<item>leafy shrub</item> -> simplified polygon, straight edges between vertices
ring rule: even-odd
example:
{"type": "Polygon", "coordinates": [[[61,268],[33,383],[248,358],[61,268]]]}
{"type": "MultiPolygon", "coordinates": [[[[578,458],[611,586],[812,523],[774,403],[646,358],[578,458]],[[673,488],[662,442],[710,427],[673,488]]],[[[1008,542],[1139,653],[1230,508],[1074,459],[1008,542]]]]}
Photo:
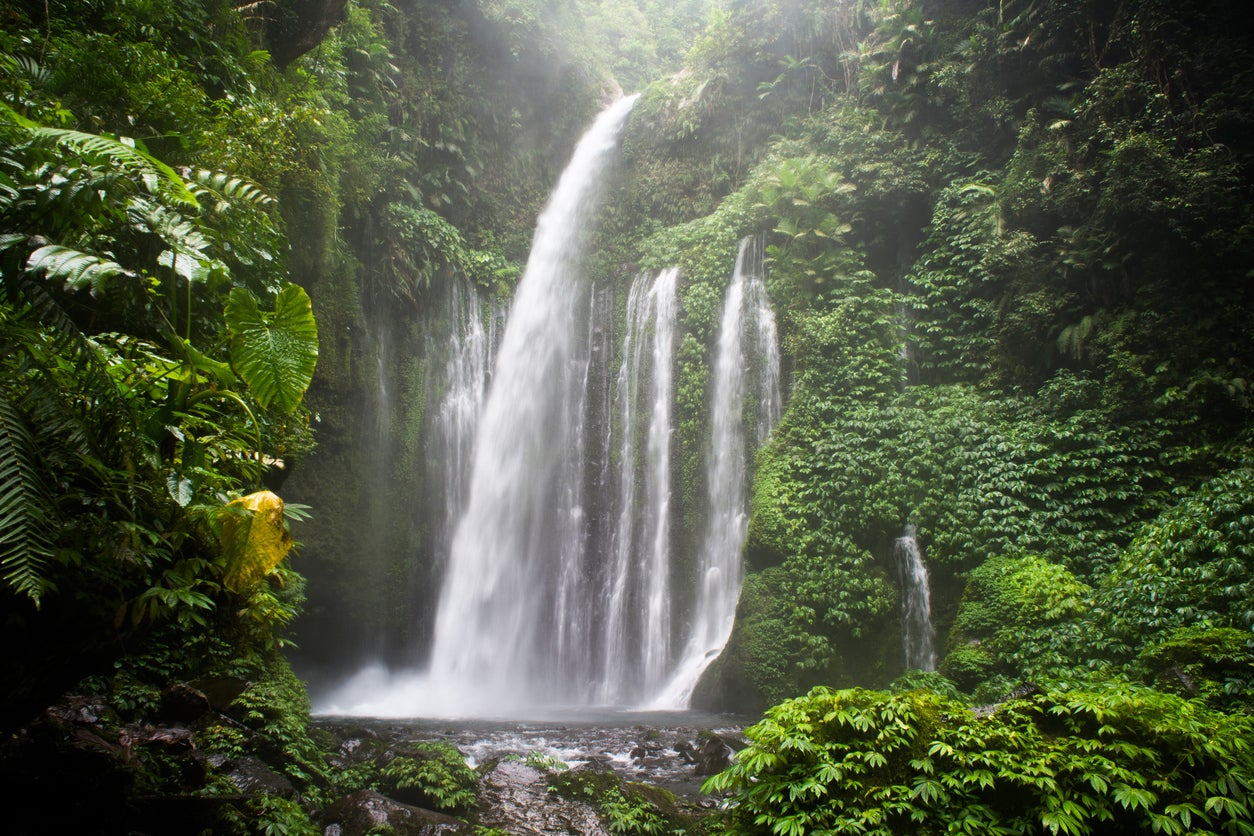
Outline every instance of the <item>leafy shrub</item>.
{"type": "Polygon", "coordinates": [[[262,735],[281,752],[285,772],[300,787],[308,787],[312,784],[328,785],[327,768],[323,754],[309,735],[310,703],[303,682],[296,677],[287,661],[276,652],[271,651],[265,656],[257,655],[251,658],[253,682],[231,705],[245,724],[262,735]]]}
{"type": "Polygon", "coordinates": [[[603,796],[599,807],[610,833],[614,836],[658,836],[666,832],[666,823],[653,806],[639,799],[630,799],[617,789],[603,796]]]}
{"type": "Polygon", "coordinates": [[[615,836],[653,836],[664,833],[677,834],[687,833],[693,822],[677,808],[674,796],[663,790],[643,784],[625,782],[610,770],[577,769],[556,774],[550,782],[550,790],[570,799],[591,805],[597,810],[609,832],[615,836]]]}
{"type": "Polygon", "coordinates": [[[225,805],[219,809],[217,827],[214,832],[228,833],[234,836],[317,836],[321,831],[311,820],[308,813],[295,801],[273,795],[261,794],[240,805],[225,805]]]}
{"type": "Polygon", "coordinates": [[[1213,707],[1230,711],[1254,706],[1254,636],[1247,630],[1228,628],[1188,627],[1170,632],[1160,640],[1152,642],[1138,654],[1136,664],[1156,688],[1188,697],[1200,697],[1213,707]]]}
{"type": "Polygon", "coordinates": [[[439,810],[454,812],[472,807],[477,799],[477,777],[457,749],[447,744],[436,742],[422,742],[414,745],[407,754],[398,755],[379,771],[382,791],[401,800],[407,800],[439,810]]]}
{"type": "Polygon", "coordinates": [[[1195,626],[1233,627],[1248,630],[1254,627],[1254,468],[1238,467],[1207,482],[1148,525],[1130,546],[1099,589],[1097,622],[1100,630],[1118,642],[1125,658],[1133,654],[1146,638],[1178,627],[1195,626]]]}
{"type": "Polygon", "coordinates": [[[568,769],[569,765],[555,756],[539,751],[531,751],[525,756],[524,763],[528,766],[549,773],[555,773],[564,771],[568,769]]]}
{"type": "Polygon", "coordinates": [[[897,694],[820,688],[770,709],[761,722],[745,731],[751,745],[737,755],[730,768],[706,782],[706,792],[729,792],[733,833],[790,836],[820,832],[836,834],[965,833],[1031,834],[1253,832],[1254,820],[1250,808],[1254,761],[1250,746],[1254,723],[1248,716],[1226,716],[1177,697],[1130,686],[1114,686],[1102,691],[1055,692],[1007,703],[988,716],[975,717],[963,704],[926,690],[897,694]]]}
{"type": "Polygon", "coordinates": [[[1087,647],[1078,647],[1076,621],[1087,613],[1091,589],[1076,579],[1067,569],[1035,555],[1005,556],[991,559],[971,572],[949,637],[954,650],[944,662],[942,668],[969,691],[996,672],[1012,678],[1055,676],[1077,663],[1089,652],[1087,647]]]}

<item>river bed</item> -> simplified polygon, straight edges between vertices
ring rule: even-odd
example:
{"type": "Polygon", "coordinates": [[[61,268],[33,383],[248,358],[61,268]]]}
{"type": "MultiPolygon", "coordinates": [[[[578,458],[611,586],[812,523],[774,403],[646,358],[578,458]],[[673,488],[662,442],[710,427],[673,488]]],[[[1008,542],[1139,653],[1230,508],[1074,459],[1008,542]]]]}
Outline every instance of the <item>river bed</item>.
{"type": "Polygon", "coordinates": [[[709,805],[699,788],[712,769],[711,758],[725,743],[724,757],[739,745],[743,728],[750,722],[748,718],[688,711],[617,711],[601,709],[573,708],[523,720],[459,719],[409,719],[320,716],[313,723],[341,739],[366,734],[390,744],[438,740],[456,747],[473,767],[504,760],[558,761],[570,768],[593,764],[610,768],[624,779],[662,787],[691,803],[709,805]]]}

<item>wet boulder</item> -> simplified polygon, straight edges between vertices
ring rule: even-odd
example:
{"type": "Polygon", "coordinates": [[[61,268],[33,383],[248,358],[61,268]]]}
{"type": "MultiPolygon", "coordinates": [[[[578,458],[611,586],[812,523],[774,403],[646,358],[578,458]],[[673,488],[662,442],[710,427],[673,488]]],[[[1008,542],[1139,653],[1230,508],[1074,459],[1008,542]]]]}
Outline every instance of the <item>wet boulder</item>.
{"type": "Polygon", "coordinates": [[[256,757],[246,756],[227,762],[220,770],[231,783],[245,796],[266,795],[273,795],[291,799],[296,795],[296,789],[288,778],[272,769],[268,764],[256,757]]]}
{"type": "Polygon", "coordinates": [[[721,736],[713,732],[703,731],[698,735],[698,744],[695,754],[695,774],[703,776],[716,774],[721,772],[729,766],[735,747],[728,741],[721,736]]]}
{"type": "Polygon", "coordinates": [[[371,790],[361,790],[339,799],[320,816],[326,836],[366,836],[384,831],[399,836],[474,836],[477,828],[464,821],[442,814],[401,803],[371,790]]]}
{"type": "Polygon", "coordinates": [[[572,777],[593,777],[590,782],[577,782],[579,791],[550,792],[550,774],[517,760],[502,760],[486,771],[479,783],[480,811],[479,820],[483,825],[503,829],[512,834],[540,834],[567,833],[585,836],[611,836],[602,825],[594,804],[600,796],[602,784],[613,785],[617,780],[611,772],[586,767],[563,773],[553,781],[556,785],[570,787],[572,777]]]}

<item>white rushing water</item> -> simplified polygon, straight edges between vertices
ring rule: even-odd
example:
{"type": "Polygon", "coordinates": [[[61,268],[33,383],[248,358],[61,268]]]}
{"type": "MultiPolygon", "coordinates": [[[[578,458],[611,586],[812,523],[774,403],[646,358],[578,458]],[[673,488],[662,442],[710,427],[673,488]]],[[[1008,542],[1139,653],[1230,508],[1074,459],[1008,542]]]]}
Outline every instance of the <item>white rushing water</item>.
{"type": "Polygon", "coordinates": [[[917,539],[914,525],[907,525],[902,536],[894,541],[894,553],[902,594],[903,645],[906,668],[933,672],[936,667],[936,656],[934,648],[934,633],[930,618],[930,587],[928,574],[917,539]]]}
{"type": "Polygon", "coordinates": [[[529,259],[509,313],[491,388],[480,423],[468,504],[453,541],[451,560],[441,596],[429,674],[435,712],[474,710],[476,701],[489,708],[579,700],[580,649],[577,641],[585,613],[579,612],[581,574],[584,419],[590,351],[587,329],[578,327],[591,296],[579,269],[586,238],[606,180],[604,173],[616,156],[618,140],[635,98],[622,99],[602,113],[578,145],[538,223],[529,259]]]}
{"type": "Polygon", "coordinates": [[[616,394],[618,486],[615,522],[610,541],[603,642],[599,652],[606,666],[597,697],[601,703],[636,701],[657,692],[665,680],[671,660],[670,506],[671,500],[671,414],[674,397],[673,369],[676,337],[678,268],[669,268],[651,280],[642,274],[634,281],[628,298],[621,364],[616,380],[616,394]]]}
{"type": "Polygon", "coordinates": [[[539,219],[528,263],[516,290],[478,424],[464,508],[452,540],[439,603],[428,671],[395,676],[381,667],[367,667],[335,693],[321,710],[388,716],[510,714],[537,705],[585,702],[595,684],[594,655],[587,644],[591,574],[587,570],[588,518],[584,505],[587,419],[596,301],[581,270],[582,256],[621,133],[636,99],[630,96],[608,107],[582,138],[539,219]]]}
{"type": "Polygon", "coordinates": [[[680,273],[676,267],[636,278],[629,291],[620,335],[614,336],[613,297],[604,289],[595,289],[581,271],[583,249],[632,99],[625,99],[603,113],[579,144],[538,224],[530,257],[505,325],[486,397],[483,370],[491,345],[473,296],[454,297],[454,328],[432,442],[447,459],[445,519],[459,519],[451,536],[428,670],[398,674],[379,666],[367,667],[318,706],[319,713],[407,717],[531,716],[562,706],[641,706],[686,709],[697,680],[728,639],[743,576],[741,552],[747,526],[748,459],[780,417],[779,362],[774,320],[766,299],[760,242],[743,240],[726,294],[711,382],[705,526],[690,560],[675,559],[673,478],[678,470],[673,444],[680,273]]]}
{"type": "Polygon", "coordinates": [[[467,280],[451,281],[447,294],[446,321],[449,329],[443,345],[430,353],[442,361],[438,370],[432,369],[428,374],[439,374],[444,387],[435,409],[426,444],[428,458],[432,460],[434,481],[444,497],[438,518],[430,522],[434,528],[435,560],[440,564],[447,562],[449,545],[457,523],[462,517],[469,493],[469,478],[479,420],[486,392],[488,371],[494,352],[494,331],[501,314],[494,306],[485,319],[479,294],[467,280]]]}
{"type": "Polygon", "coordinates": [[[708,510],[706,527],[698,563],[698,584],[695,604],[683,653],[666,688],[652,702],[653,707],[687,708],[698,679],[723,648],[731,632],[743,578],[742,549],[747,530],[747,452],[743,421],[746,391],[756,375],[756,432],[759,442],[768,435],[780,415],[779,362],[775,321],[766,297],[760,242],[755,238],[745,238],[740,244],[733,275],[725,295],[714,372],[710,446],[707,455],[708,510]]]}

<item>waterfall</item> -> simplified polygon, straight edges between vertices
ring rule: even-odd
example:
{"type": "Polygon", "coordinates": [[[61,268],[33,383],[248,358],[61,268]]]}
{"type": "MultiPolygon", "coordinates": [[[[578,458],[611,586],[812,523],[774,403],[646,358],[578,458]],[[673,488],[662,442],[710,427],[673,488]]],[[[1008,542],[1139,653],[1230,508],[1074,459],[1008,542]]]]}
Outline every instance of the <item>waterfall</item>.
{"type": "Polygon", "coordinates": [[[765,293],[761,246],[754,238],[742,242],[726,292],[712,374],[704,523],[696,554],[676,557],[673,524],[675,366],[680,333],[678,268],[635,277],[617,336],[613,289],[593,286],[581,270],[583,250],[618,139],[634,99],[625,99],[603,113],[581,141],[539,221],[530,257],[506,320],[485,398],[485,371],[492,344],[474,295],[452,296],[452,328],[444,375],[447,384],[428,429],[427,450],[440,452],[446,489],[441,520],[456,523],[445,565],[427,670],[395,675],[380,666],[365,669],[319,707],[319,711],[390,716],[514,715],[561,706],[613,705],[685,708],[699,677],[729,638],[742,579],[741,552],[747,526],[748,458],[780,417],[778,338],[765,293]]]}
{"type": "Polygon", "coordinates": [[[907,525],[902,536],[895,540],[893,550],[902,592],[903,644],[906,668],[934,672],[936,665],[936,656],[934,648],[934,634],[930,619],[930,591],[928,574],[916,536],[914,525],[907,525]]]}
{"type": "Polygon", "coordinates": [[[631,288],[627,302],[622,360],[616,379],[616,415],[618,419],[618,461],[617,510],[608,550],[609,564],[603,621],[605,627],[601,654],[606,667],[597,699],[603,702],[631,701],[656,692],[665,680],[671,660],[670,518],[671,438],[671,406],[674,398],[673,374],[679,269],[670,267],[651,280],[645,275],[638,276],[631,288]],[[637,453],[643,439],[644,456],[637,453]]]}
{"type": "Polygon", "coordinates": [[[431,485],[443,494],[440,506],[432,511],[435,518],[432,522],[434,560],[439,565],[446,563],[453,533],[463,513],[469,491],[469,476],[478,424],[486,389],[488,368],[495,349],[494,334],[501,313],[495,305],[485,321],[479,294],[469,282],[461,279],[449,283],[444,321],[449,325],[443,346],[429,352],[440,366],[427,372],[439,376],[443,388],[433,412],[425,443],[428,459],[431,463],[431,485]]]}
{"type": "Polygon", "coordinates": [[[744,427],[744,402],[755,377],[757,409],[752,412],[757,440],[764,440],[780,415],[779,362],[775,321],[766,298],[760,242],[754,237],[741,240],[733,274],[724,299],[714,371],[710,443],[707,453],[706,479],[708,495],[707,521],[698,562],[697,595],[683,654],[670,683],[654,702],[655,708],[687,708],[693,690],[702,673],[722,649],[731,633],[743,576],[741,551],[747,531],[747,451],[744,427]],[[746,358],[747,348],[755,356],[746,358]]]}
{"type": "Polygon", "coordinates": [[[589,597],[579,589],[587,580],[583,479],[588,371],[591,358],[590,329],[579,326],[594,298],[580,274],[581,253],[620,135],[635,97],[621,100],[603,112],[579,143],[538,223],[529,259],[512,304],[479,427],[467,506],[455,533],[436,620],[427,693],[433,712],[495,710],[503,707],[580,701],[592,677],[580,639],[594,615],[579,605],[589,597]]]}

